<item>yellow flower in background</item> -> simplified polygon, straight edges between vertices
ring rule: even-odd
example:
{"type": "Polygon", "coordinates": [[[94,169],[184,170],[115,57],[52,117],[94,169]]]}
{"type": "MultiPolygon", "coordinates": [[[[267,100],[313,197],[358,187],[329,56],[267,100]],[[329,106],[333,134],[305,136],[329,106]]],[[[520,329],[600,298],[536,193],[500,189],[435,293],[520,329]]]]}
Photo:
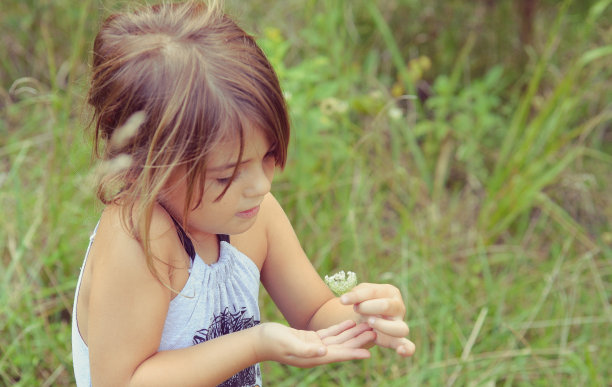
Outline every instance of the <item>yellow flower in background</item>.
{"type": "Polygon", "coordinates": [[[264,30],[264,36],[268,39],[273,42],[279,43],[279,42],[283,41],[283,37],[280,29],[272,27],[266,27],[264,30]]]}

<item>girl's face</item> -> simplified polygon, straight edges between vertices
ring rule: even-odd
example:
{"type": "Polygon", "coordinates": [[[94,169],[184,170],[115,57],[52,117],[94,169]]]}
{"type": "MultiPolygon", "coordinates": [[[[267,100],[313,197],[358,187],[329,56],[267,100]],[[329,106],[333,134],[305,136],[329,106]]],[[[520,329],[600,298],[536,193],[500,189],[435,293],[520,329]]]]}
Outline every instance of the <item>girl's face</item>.
{"type": "MultiPolygon", "coordinates": [[[[265,197],[270,191],[276,165],[276,161],[270,143],[260,130],[255,128],[245,128],[244,135],[244,147],[241,161],[237,168],[236,175],[224,195],[218,201],[217,199],[229,182],[237,163],[240,149],[240,139],[232,139],[220,142],[208,157],[204,195],[199,206],[190,212],[186,224],[190,235],[196,239],[209,237],[214,234],[239,234],[249,229],[254,223],[259,210],[259,206],[265,197]]],[[[186,193],[186,186],[183,173],[178,174],[177,179],[171,179],[170,185],[176,187],[163,197],[166,206],[174,215],[182,214],[186,193]]]]}

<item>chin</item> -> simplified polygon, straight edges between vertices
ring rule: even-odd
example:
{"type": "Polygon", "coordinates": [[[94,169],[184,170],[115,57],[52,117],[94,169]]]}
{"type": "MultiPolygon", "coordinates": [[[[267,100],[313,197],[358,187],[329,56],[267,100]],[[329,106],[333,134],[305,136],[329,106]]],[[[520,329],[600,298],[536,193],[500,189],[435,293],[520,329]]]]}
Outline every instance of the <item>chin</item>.
{"type": "Polygon", "coordinates": [[[240,224],[237,225],[233,227],[228,227],[228,230],[224,233],[228,235],[234,235],[241,234],[247,231],[254,225],[256,217],[251,219],[245,220],[241,220],[240,224]]]}

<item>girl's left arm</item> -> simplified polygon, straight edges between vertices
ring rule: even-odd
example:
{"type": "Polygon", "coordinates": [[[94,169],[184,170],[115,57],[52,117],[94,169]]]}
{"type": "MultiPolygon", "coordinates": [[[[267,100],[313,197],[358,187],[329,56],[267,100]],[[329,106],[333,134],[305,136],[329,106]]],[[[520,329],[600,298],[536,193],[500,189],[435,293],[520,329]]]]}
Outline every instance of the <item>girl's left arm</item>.
{"type": "Polygon", "coordinates": [[[264,286],[291,326],[299,329],[318,330],[348,319],[356,321],[367,321],[376,333],[375,343],[381,346],[393,348],[402,356],[410,356],[414,351],[414,344],[405,338],[408,333],[408,325],[403,321],[405,307],[399,290],[391,285],[361,284],[340,298],[334,296],[312,265],[302,248],[290,222],[280,205],[270,193],[262,204],[260,215],[265,216],[267,239],[267,255],[261,270],[261,279],[264,286]]]}
{"type": "Polygon", "coordinates": [[[268,194],[262,205],[259,217],[264,216],[267,245],[266,258],[261,269],[261,281],[279,309],[292,327],[299,329],[318,330],[348,319],[359,320],[359,316],[354,312],[352,306],[342,305],[323,281],[314,268],[303,250],[290,222],[280,205],[272,195],[268,194]]]}

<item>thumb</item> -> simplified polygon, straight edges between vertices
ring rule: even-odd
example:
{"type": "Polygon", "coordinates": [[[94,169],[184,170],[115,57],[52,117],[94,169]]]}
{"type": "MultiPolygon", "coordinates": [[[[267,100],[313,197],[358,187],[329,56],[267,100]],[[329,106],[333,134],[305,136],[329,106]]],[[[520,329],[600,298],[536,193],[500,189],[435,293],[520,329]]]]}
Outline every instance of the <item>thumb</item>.
{"type": "Polygon", "coordinates": [[[286,343],[286,349],[289,355],[296,356],[294,357],[309,358],[323,356],[327,353],[327,347],[315,332],[306,331],[308,332],[298,332],[303,334],[294,336],[292,335],[286,343]]]}

